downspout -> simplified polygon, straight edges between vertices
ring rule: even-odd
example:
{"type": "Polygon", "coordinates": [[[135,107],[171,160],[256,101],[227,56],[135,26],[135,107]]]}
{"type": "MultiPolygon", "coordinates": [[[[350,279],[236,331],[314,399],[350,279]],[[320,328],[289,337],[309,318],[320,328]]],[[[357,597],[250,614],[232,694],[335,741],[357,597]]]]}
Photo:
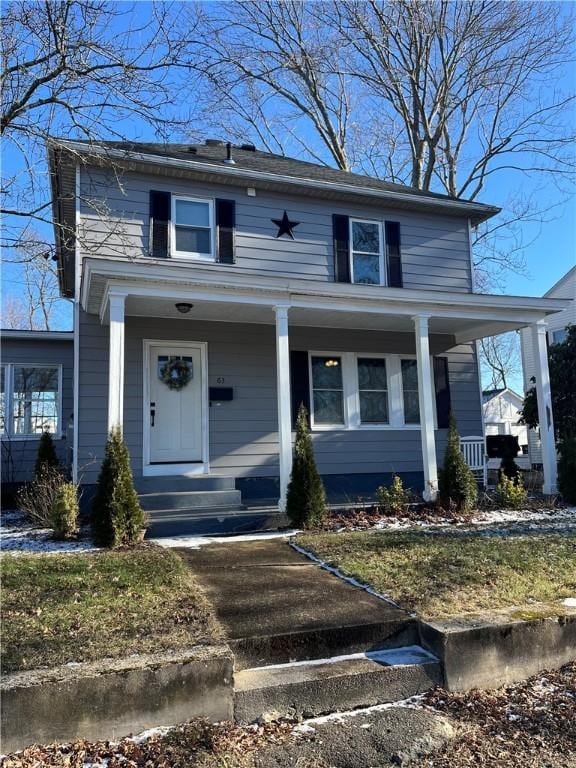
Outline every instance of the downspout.
{"type": "Polygon", "coordinates": [[[73,327],[74,334],[73,367],[73,448],[72,477],[74,483],[78,483],[78,457],[79,435],[79,372],[80,352],[79,345],[80,333],[79,329],[80,311],[80,289],[81,277],[79,227],[80,229],[80,165],[77,163],[75,171],[75,235],[74,298],[73,327]]]}

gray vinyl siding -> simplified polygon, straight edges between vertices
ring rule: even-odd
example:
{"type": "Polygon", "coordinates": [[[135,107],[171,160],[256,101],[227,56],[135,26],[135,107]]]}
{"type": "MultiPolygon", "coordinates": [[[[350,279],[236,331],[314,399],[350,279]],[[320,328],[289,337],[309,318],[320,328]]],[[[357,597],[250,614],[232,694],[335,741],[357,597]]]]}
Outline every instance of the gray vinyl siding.
{"type": "MultiPolygon", "coordinates": [[[[278,475],[278,453],[275,336],[274,327],[268,325],[126,317],[125,417],[124,428],[136,478],[142,474],[143,371],[143,340],[206,341],[208,346],[209,384],[234,387],[234,401],[209,408],[210,469],[212,473],[237,477],[269,477],[278,475]]],[[[381,472],[420,472],[422,468],[419,430],[378,431],[338,430],[313,434],[319,470],[325,474],[381,472]]],[[[101,326],[97,317],[81,312],[79,457],[86,483],[95,482],[106,438],[108,370],[108,326],[101,326]]],[[[331,329],[290,327],[290,342],[293,349],[396,353],[414,354],[413,334],[338,330],[337,335],[331,329]]],[[[448,356],[453,407],[463,435],[482,434],[477,368],[473,345],[466,345],[446,350],[447,338],[432,336],[432,352],[448,356]]],[[[439,462],[443,456],[445,431],[441,429],[437,435],[439,462]]]]}
{"type": "MultiPolygon", "coordinates": [[[[62,366],[62,401],[61,426],[62,434],[54,437],[54,442],[57,454],[64,467],[69,464],[66,435],[73,412],[73,342],[48,339],[14,339],[2,338],[2,364],[33,365],[31,364],[62,366]]],[[[28,439],[12,439],[2,436],[2,481],[8,483],[12,482],[19,483],[31,480],[36,460],[39,440],[36,436],[28,439]]]]}
{"type": "Polygon", "coordinates": [[[471,292],[471,274],[467,220],[465,218],[413,213],[375,205],[346,204],[258,191],[257,197],[249,197],[245,189],[187,182],[183,180],[127,172],[118,180],[102,169],[83,168],[81,176],[81,248],[83,255],[129,258],[148,258],[149,210],[149,192],[154,189],[201,197],[234,199],[236,203],[236,265],[231,269],[245,272],[249,270],[270,276],[332,281],[334,277],[332,214],[399,221],[401,229],[403,280],[406,288],[471,292]],[[300,222],[294,231],[295,239],[275,238],[276,228],[271,219],[281,217],[285,209],[291,220],[300,222]]]}

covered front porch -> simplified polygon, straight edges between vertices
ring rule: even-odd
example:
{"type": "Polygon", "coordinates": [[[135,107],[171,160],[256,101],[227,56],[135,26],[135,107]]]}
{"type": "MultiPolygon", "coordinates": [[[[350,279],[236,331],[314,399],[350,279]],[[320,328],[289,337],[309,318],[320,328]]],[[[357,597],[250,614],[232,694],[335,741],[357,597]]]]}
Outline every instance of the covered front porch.
{"type": "MultiPolygon", "coordinates": [[[[475,342],[482,337],[530,326],[535,354],[540,363],[537,385],[541,415],[545,494],[556,489],[556,461],[546,349],[546,315],[562,308],[562,301],[328,284],[298,280],[284,282],[263,276],[256,287],[253,278],[207,268],[153,267],[100,260],[87,260],[83,282],[83,308],[102,328],[108,324],[107,428],[122,424],[131,448],[135,475],[234,476],[238,478],[279,478],[278,506],[283,509],[291,470],[294,411],[299,401],[316,402],[312,367],[318,359],[356,372],[342,379],[341,392],[331,399],[342,403],[343,422],[330,426],[312,418],[312,426],[321,474],[338,475],[420,470],[420,491],[426,500],[434,500],[438,492],[438,463],[442,458],[444,423],[439,423],[439,390],[436,358],[447,359],[446,388],[463,437],[481,434],[481,398],[475,342]],[[150,426],[158,424],[158,400],[152,398],[150,368],[154,356],[186,356],[202,373],[196,400],[184,413],[203,425],[197,440],[188,446],[194,461],[155,460],[150,451],[150,426]],[[360,417],[357,365],[370,358],[385,360],[387,423],[363,424],[360,417]],[[417,422],[407,417],[407,395],[402,361],[409,361],[416,378],[417,422]],[[309,366],[307,381],[295,376],[295,353],[306,353],[309,366]]],[[[183,419],[176,419],[166,434],[178,428],[183,419]]]]}

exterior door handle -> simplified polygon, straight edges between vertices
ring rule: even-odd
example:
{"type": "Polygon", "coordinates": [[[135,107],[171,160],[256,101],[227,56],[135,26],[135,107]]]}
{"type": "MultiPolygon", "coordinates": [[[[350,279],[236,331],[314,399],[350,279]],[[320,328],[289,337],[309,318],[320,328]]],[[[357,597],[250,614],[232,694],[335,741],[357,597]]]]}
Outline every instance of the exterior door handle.
{"type": "Polygon", "coordinates": [[[150,403],[150,411],[151,427],[155,427],[155,403],[150,403]]]}

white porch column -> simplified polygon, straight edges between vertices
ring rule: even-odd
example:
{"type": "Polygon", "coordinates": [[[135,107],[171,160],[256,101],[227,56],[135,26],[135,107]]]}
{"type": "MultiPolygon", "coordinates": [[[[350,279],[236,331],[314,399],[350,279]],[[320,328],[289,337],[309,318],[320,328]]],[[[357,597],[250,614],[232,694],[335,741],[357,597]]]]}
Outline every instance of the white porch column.
{"type": "Polygon", "coordinates": [[[417,365],[421,439],[424,477],[424,483],[423,498],[427,501],[433,501],[437,498],[438,490],[437,467],[435,441],[434,418],[433,382],[430,356],[428,327],[429,323],[429,316],[425,315],[414,316],[417,365]]]}
{"type": "Polygon", "coordinates": [[[123,427],[124,374],[125,301],[125,294],[110,293],[109,298],[109,380],[108,395],[108,431],[117,426],[123,427]]]}
{"type": "Polygon", "coordinates": [[[536,387],[544,479],[543,494],[554,494],[557,489],[557,463],[551,395],[548,360],[547,333],[546,324],[542,321],[531,326],[535,369],[536,387]]]}
{"type": "Polygon", "coordinates": [[[279,444],[280,485],[280,496],[278,504],[281,511],[285,511],[286,503],[286,496],[292,468],[292,431],[291,408],[289,339],[288,324],[288,305],[278,305],[274,307],[276,319],[276,344],[277,378],[278,420],[279,444]]]}

